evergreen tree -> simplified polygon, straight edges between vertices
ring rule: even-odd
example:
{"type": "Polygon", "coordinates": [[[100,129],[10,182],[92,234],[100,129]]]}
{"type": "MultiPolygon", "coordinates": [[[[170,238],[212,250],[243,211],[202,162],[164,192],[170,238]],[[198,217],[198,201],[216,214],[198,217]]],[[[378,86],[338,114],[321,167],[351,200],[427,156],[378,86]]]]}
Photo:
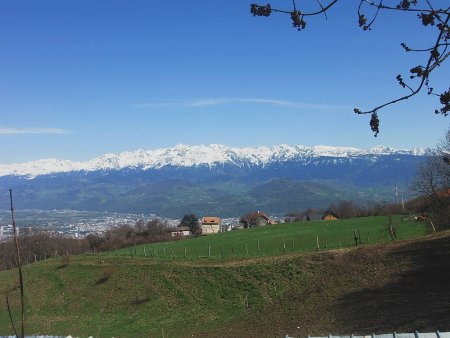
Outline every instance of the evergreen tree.
{"type": "Polygon", "coordinates": [[[184,227],[184,226],[188,227],[191,232],[194,236],[197,236],[201,234],[201,227],[199,223],[199,221],[196,215],[192,213],[193,214],[190,214],[184,215],[179,225],[179,227],[184,227]]]}

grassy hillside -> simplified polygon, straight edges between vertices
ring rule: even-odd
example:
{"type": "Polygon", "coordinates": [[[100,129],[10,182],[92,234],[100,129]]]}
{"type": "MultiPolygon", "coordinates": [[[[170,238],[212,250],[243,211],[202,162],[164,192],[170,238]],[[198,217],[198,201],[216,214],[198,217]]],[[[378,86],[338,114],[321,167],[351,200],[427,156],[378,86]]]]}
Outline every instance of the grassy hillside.
{"type": "MultiPolygon", "coordinates": [[[[342,248],[354,246],[354,230],[358,230],[362,244],[387,242],[391,240],[388,230],[389,217],[385,216],[348,219],[333,221],[317,221],[293,223],[284,223],[262,227],[234,231],[191,239],[129,248],[103,254],[107,256],[129,256],[133,255],[144,256],[161,259],[197,259],[197,253],[199,258],[226,259],[243,258],[247,257],[276,255],[284,253],[316,250],[318,238],[320,249],[342,248]]],[[[393,216],[391,221],[399,239],[405,239],[424,235],[426,231],[424,223],[412,221],[402,221],[400,216],[393,216]]]]}
{"type": "MultiPolygon", "coordinates": [[[[185,337],[189,336],[222,337],[272,337],[290,335],[362,333],[423,330],[450,330],[448,319],[450,315],[448,284],[450,276],[450,233],[430,238],[326,251],[302,252],[228,259],[152,259],[148,257],[133,257],[108,254],[73,257],[66,266],[59,258],[29,265],[24,267],[28,333],[110,337],[185,337]]],[[[0,273],[0,289],[2,297],[8,293],[12,304],[14,318],[18,318],[19,294],[16,270],[0,273]]],[[[12,333],[4,302],[0,312],[0,335],[12,333]]],[[[239,236],[233,233],[171,243],[182,247],[191,243],[223,237],[221,242],[224,247],[229,236],[239,236]]],[[[272,228],[235,232],[245,237],[255,232],[262,241],[264,232],[272,228]]],[[[287,233],[279,233],[280,239],[288,234],[291,225],[285,225],[287,233]]],[[[410,234],[415,236],[424,229],[410,234]]]]}

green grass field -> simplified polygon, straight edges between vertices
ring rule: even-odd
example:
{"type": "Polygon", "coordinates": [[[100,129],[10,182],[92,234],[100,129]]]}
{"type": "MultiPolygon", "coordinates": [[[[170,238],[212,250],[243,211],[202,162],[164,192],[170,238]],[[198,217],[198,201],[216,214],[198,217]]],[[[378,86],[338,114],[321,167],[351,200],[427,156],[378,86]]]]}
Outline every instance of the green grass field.
{"type": "MultiPolygon", "coordinates": [[[[385,216],[348,219],[333,221],[317,221],[294,223],[284,223],[257,228],[246,229],[170,242],[144,245],[119,250],[102,254],[108,256],[128,256],[149,257],[159,259],[195,259],[199,258],[224,259],[242,258],[256,256],[266,256],[277,255],[292,252],[299,252],[317,250],[317,240],[321,250],[351,247],[355,245],[354,238],[354,230],[358,230],[362,244],[387,242],[391,240],[388,230],[389,218],[385,216]]],[[[427,232],[424,223],[412,221],[401,221],[401,216],[392,216],[392,225],[396,229],[397,239],[404,239],[422,236],[427,232]]]]}
{"type": "MultiPolygon", "coordinates": [[[[106,337],[186,337],[196,336],[211,337],[284,337],[287,333],[310,334],[326,334],[330,332],[351,332],[352,328],[345,325],[358,323],[341,317],[341,310],[353,311],[355,305],[342,303],[342,299],[372,287],[381,287],[391,280],[398,280],[397,273],[407,271],[414,260],[408,258],[392,260],[374,245],[366,246],[367,234],[371,244],[391,241],[386,228],[388,217],[374,217],[349,220],[281,224],[165,243],[142,246],[93,255],[72,256],[68,264],[60,257],[24,266],[27,334],[40,334],[106,337]],[[360,229],[362,244],[357,250],[322,251],[327,240],[328,249],[353,246],[353,229],[360,229]],[[317,235],[322,250],[317,254],[317,235]],[[207,258],[210,245],[212,258],[207,258]],[[257,249],[258,241],[260,248],[260,258],[257,249]],[[282,245],[286,242],[286,255],[282,245]]],[[[15,321],[18,327],[20,301],[16,270],[0,272],[0,295],[4,300],[8,295],[15,321]]],[[[427,232],[423,223],[400,221],[400,217],[395,217],[393,223],[400,239],[421,237],[427,232]]],[[[0,335],[13,334],[4,301],[0,307],[0,335]]],[[[366,304],[366,295],[354,299],[366,304]]]]}

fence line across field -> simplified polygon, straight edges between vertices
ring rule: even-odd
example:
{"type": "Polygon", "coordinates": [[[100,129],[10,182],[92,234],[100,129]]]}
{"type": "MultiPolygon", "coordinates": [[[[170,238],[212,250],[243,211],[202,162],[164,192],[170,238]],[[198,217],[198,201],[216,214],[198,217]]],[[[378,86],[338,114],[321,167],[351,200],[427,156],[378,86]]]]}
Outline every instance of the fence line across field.
{"type": "MultiPolygon", "coordinates": [[[[206,258],[217,259],[227,259],[241,257],[260,256],[266,254],[286,254],[295,252],[310,251],[319,251],[333,249],[342,249],[342,243],[330,243],[327,231],[323,236],[315,235],[311,240],[311,245],[306,249],[296,249],[295,239],[279,239],[279,246],[274,246],[275,240],[268,243],[257,241],[253,245],[249,245],[249,243],[224,246],[220,244],[214,245],[208,244],[207,247],[203,246],[199,247],[198,246],[190,247],[186,246],[174,248],[170,247],[168,252],[165,247],[158,249],[154,247],[149,250],[146,244],[138,248],[136,246],[128,248],[130,257],[147,257],[151,259],[189,260],[206,258]]],[[[364,241],[359,230],[356,229],[348,236],[354,240],[354,246],[358,246],[364,244],[370,244],[370,232],[368,231],[364,241]]],[[[114,255],[127,256],[125,248],[122,252],[118,253],[117,250],[108,252],[107,255],[114,255]]]]}

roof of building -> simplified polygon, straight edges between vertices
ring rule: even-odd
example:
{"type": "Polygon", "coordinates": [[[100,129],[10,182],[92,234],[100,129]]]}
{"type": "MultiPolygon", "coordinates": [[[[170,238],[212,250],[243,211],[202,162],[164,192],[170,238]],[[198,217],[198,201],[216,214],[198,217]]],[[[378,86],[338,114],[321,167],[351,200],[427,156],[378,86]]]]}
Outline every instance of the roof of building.
{"type": "Polygon", "coordinates": [[[244,216],[241,217],[241,220],[243,220],[247,219],[248,221],[257,220],[261,218],[265,220],[270,224],[275,224],[275,221],[273,220],[263,212],[259,211],[249,213],[244,216]]]}
{"type": "Polygon", "coordinates": [[[220,224],[221,222],[221,218],[219,217],[210,216],[206,216],[202,218],[202,224],[220,224]]]}
{"type": "Polygon", "coordinates": [[[320,212],[314,212],[310,214],[303,216],[304,220],[308,221],[315,221],[324,220],[326,216],[330,215],[338,219],[339,219],[339,216],[337,214],[330,210],[326,210],[326,211],[322,213],[320,212]]]}
{"type": "Polygon", "coordinates": [[[190,231],[189,227],[187,226],[179,226],[181,227],[172,228],[171,231],[172,232],[190,231]]]}
{"type": "Polygon", "coordinates": [[[329,215],[334,217],[338,219],[339,219],[339,216],[337,214],[330,210],[328,210],[324,212],[322,218],[323,219],[327,216],[329,215]]]}
{"type": "Polygon", "coordinates": [[[265,213],[258,210],[258,211],[250,213],[247,215],[249,219],[255,219],[262,218],[268,221],[271,219],[265,214],[265,213]]]}

